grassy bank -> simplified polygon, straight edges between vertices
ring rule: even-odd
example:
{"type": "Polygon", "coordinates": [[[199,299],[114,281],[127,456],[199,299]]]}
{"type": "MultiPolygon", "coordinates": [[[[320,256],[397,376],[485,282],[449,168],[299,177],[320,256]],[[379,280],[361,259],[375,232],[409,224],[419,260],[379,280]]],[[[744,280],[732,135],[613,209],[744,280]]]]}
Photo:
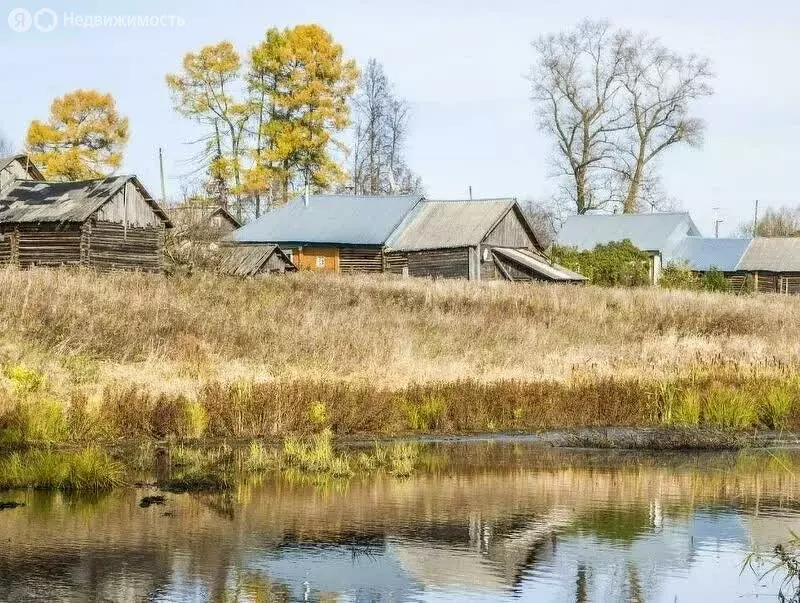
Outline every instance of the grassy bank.
{"type": "Polygon", "coordinates": [[[182,278],[134,274],[99,275],[91,272],[0,270],[0,442],[111,441],[122,438],[254,437],[314,433],[327,426],[337,435],[524,430],[588,426],[694,426],[730,429],[800,429],[800,383],[794,376],[800,366],[800,298],[770,296],[736,297],[709,293],[462,282],[301,274],[252,282],[203,274],[182,278]]]}

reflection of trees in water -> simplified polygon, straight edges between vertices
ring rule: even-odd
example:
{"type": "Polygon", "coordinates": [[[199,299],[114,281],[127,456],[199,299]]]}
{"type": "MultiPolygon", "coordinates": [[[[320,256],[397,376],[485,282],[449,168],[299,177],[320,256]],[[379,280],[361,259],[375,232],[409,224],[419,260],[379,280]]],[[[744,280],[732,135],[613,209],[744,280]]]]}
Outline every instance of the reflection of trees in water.
{"type": "MultiPolygon", "coordinates": [[[[565,539],[586,535],[625,546],[657,531],[663,516],[691,519],[699,505],[727,504],[730,499],[763,506],[767,499],[800,495],[800,482],[783,472],[765,472],[762,465],[743,463],[733,457],[709,463],[694,456],[688,466],[653,461],[636,465],[626,457],[619,467],[604,466],[597,452],[587,462],[558,466],[555,455],[540,453],[551,466],[537,470],[525,469],[528,451],[505,451],[501,469],[487,469],[490,459],[480,457],[466,469],[450,469],[403,480],[382,477],[352,481],[344,488],[321,490],[309,484],[285,482],[267,478],[230,493],[207,495],[168,495],[168,507],[140,510],[137,503],[143,492],[122,491],[86,505],[58,496],[27,496],[28,508],[3,516],[3,533],[12,543],[0,551],[0,599],[13,599],[15,583],[58,583],[75,592],[85,592],[75,576],[86,576],[91,593],[115,592],[115,588],[136,588],[137,593],[167,592],[178,581],[199,583],[210,598],[222,601],[248,598],[247,588],[279,598],[298,591],[295,578],[269,579],[269,569],[247,574],[252,556],[279,558],[299,550],[309,559],[317,552],[332,551],[350,559],[352,567],[395,554],[409,575],[404,578],[428,585],[471,574],[476,586],[514,591],[537,567],[551,563],[565,539]],[[459,551],[459,568],[449,568],[453,551],[459,551]],[[161,516],[166,509],[174,516],[161,516]]],[[[576,560],[575,595],[577,601],[591,599],[592,577],[604,560],[588,558],[576,560]]],[[[630,600],[643,600],[648,580],[635,565],[621,559],[625,583],[619,586],[630,600]]],[[[352,581],[366,579],[353,573],[352,581]]]]}

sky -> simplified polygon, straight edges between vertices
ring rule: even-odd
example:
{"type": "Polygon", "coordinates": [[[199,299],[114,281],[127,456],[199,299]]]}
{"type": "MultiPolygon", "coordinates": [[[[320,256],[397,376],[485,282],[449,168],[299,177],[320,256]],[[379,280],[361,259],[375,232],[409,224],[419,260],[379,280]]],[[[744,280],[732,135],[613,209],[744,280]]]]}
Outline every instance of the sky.
{"type": "Polygon", "coordinates": [[[800,52],[800,3],[795,0],[673,0],[666,2],[575,0],[566,3],[543,0],[406,0],[393,2],[357,0],[306,0],[299,2],[228,0],[221,2],[145,0],[137,2],[38,0],[0,0],[0,130],[20,148],[31,119],[46,119],[52,99],[77,88],[94,88],[114,95],[120,111],[130,119],[131,134],[122,171],[137,174],[154,196],[159,194],[158,147],[164,148],[168,196],[178,195],[181,180],[191,172],[192,141],[198,137],[197,126],[174,113],[164,75],[178,70],[184,53],[227,38],[243,53],[262,38],[266,29],[313,22],[327,28],[350,56],[363,65],[371,56],[383,63],[398,95],[407,99],[412,110],[407,155],[409,166],[423,178],[428,198],[465,198],[471,185],[475,197],[511,196],[546,200],[557,189],[548,158],[552,151],[550,140],[536,128],[527,76],[534,57],[529,43],[539,35],[571,28],[584,18],[607,19],[617,26],[656,35],[672,50],[703,55],[711,60],[716,75],[714,96],[696,103],[694,113],[708,125],[703,148],[670,148],[659,165],[665,192],[679,209],[688,210],[703,233],[712,235],[717,215],[723,237],[752,216],[755,199],[762,207],[800,204],[795,171],[800,169],[800,85],[796,60],[800,52]],[[78,27],[80,17],[165,16],[156,27],[78,27]],[[40,31],[33,23],[27,31],[16,31],[9,24],[8,14],[21,6],[32,13],[47,8],[36,23],[48,30],[54,13],[59,21],[51,31],[40,31]]]}

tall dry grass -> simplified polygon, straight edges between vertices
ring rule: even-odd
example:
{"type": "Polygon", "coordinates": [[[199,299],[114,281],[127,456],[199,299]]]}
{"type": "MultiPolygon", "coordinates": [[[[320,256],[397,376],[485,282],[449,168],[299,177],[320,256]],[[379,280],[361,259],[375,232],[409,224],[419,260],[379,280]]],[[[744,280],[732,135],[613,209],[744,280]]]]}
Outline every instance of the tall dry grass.
{"type": "Polygon", "coordinates": [[[49,417],[46,425],[33,425],[42,433],[61,433],[64,426],[50,411],[61,403],[68,432],[90,439],[123,433],[191,437],[213,434],[259,434],[320,429],[320,420],[340,432],[408,429],[426,431],[546,428],[555,426],[677,423],[760,424],[783,428],[797,425],[793,394],[770,394],[771,408],[746,411],[730,421],[702,385],[716,380],[731,391],[745,384],[753,392],[766,392],[770,383],[787,384],[800,364],[800,297],[744,296],[648,289],[608,289],[537,284],[475,283],[369,276],[299,274],[256,280],[242,280],[201,273],[188,277],[120,273],[100,275],[86,270],[0,270],[0,421],[24,433],[24,416],[49,417]],[[661,384],[700,382],[674,412],[665,412],[661,384]],[[776,420],[767,415],[789,404],[776,420]]]}

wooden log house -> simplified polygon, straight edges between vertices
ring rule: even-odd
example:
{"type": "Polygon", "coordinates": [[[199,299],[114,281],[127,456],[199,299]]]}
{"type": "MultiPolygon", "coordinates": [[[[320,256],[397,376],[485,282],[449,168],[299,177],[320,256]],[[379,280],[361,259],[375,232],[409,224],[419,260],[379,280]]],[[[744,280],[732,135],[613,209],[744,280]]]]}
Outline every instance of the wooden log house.
{"type": "Polygon", "coordinates": [[[172,226],[167,215],[152,198],[135,176],[115,176],[106,178],[77,182],[48,182],[38,179],[16,180],[0,194],[0,262],[24,267],[39,266],[89,266],[103,270],[126,269],[156,272],[161,271],[165,229],[172,226]]]}
{"type": "Polygon", "coordinates": [[[549,262],[515,199],[439,201],[425,199],[418,195],[378,196],[316,195],[293,201],[268,213],[233,233],[229,240],[242,244],[275,244],[285,251],[299,270],[370,273],[392,273],[418,277],[462,278],[470,280],[545,280],[563,282],[583,282],[585,278],[549,262]]]}

